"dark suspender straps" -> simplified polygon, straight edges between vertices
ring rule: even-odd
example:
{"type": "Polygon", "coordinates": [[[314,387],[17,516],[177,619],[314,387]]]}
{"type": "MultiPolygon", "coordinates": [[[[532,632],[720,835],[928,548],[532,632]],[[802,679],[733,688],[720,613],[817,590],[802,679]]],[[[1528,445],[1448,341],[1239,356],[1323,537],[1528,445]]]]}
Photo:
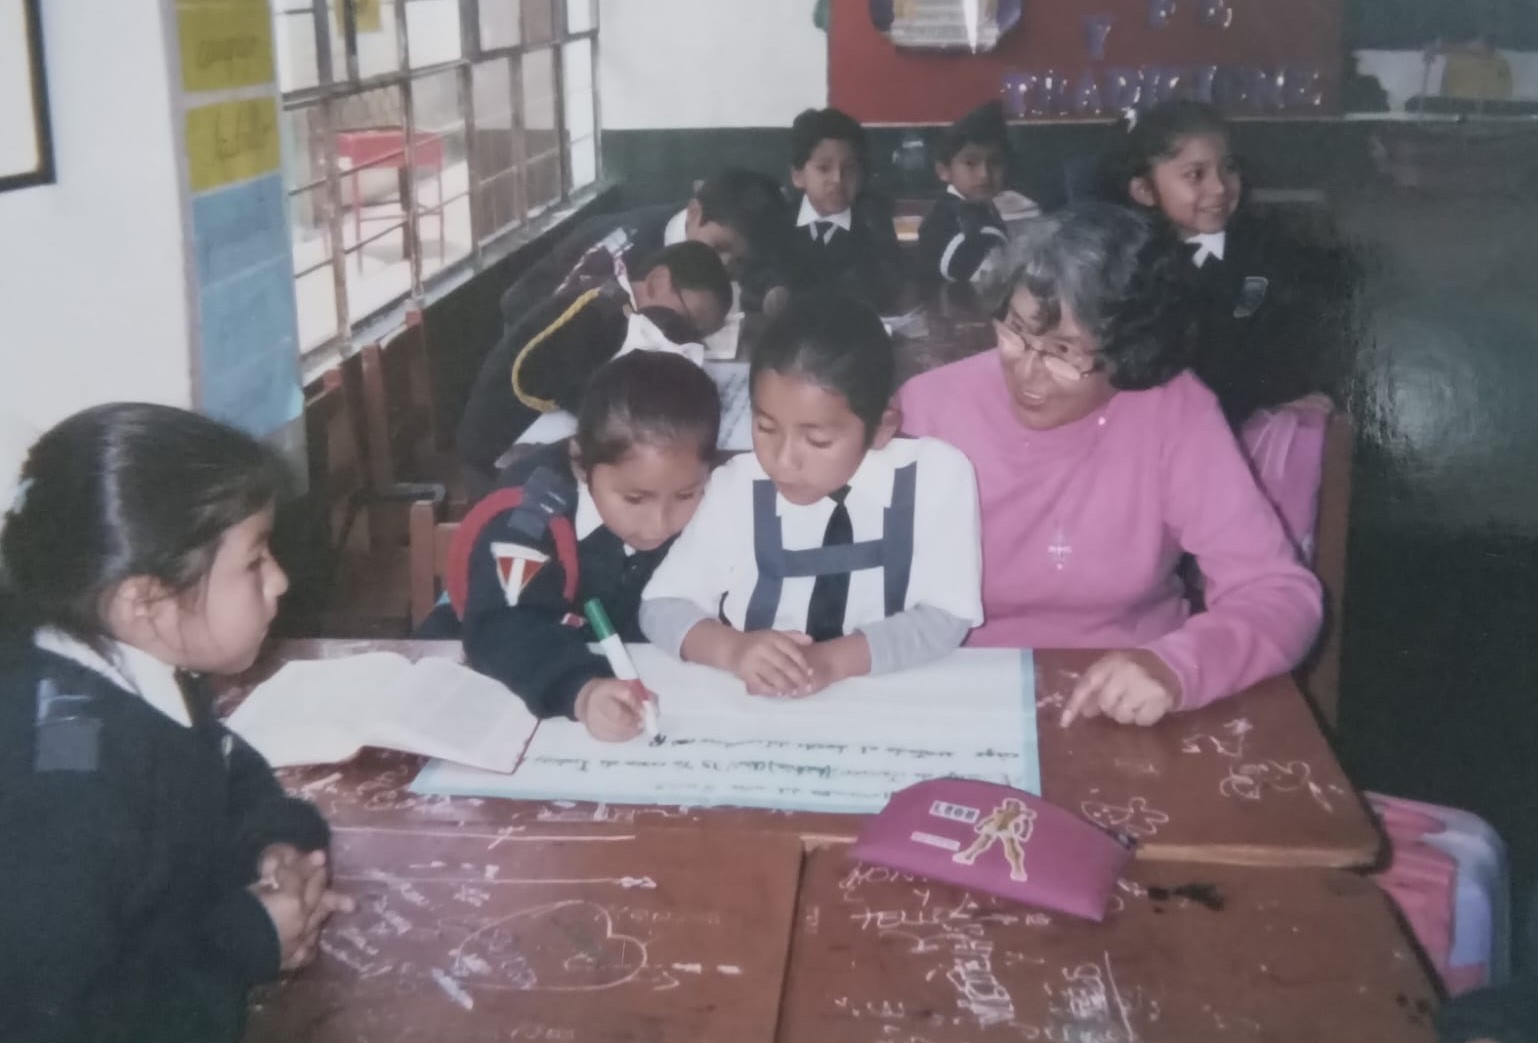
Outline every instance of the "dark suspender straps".
{"type": "Polygon", "coordinates": [[[883,515],[883,538],[838,546],[788,550],[784,549],[781,520],[776,509],[776,489],[768,478],[753,482],[754,544],[758,578],[744,614],[744,630],[749,631],[771,628],[777,613],[785,578],[810,577],[839,572],[853,572],[879,567],[884,569],[884,598],[887,617],[903,611],[911,573],[917,466],[914,462],[895,471],[891,500],[883,515]]]}

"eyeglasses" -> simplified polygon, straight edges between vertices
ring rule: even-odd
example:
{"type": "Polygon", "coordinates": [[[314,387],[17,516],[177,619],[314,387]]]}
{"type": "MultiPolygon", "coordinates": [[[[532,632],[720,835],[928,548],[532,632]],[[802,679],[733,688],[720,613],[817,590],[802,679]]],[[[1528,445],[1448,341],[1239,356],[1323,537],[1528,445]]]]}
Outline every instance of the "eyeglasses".
{"type": "Polygon", "coordinates": [[[1030,352],[1038,355],[1050,375],[1061,383],[1071,384],[1083,380],[1103,367],[1103,362],[1095,358],[1085,366],[1032,342],[1033,336],[999,319],[994,319],[994,325],[1000,342],[1000,346],[1015,354],[1030,352]]]}

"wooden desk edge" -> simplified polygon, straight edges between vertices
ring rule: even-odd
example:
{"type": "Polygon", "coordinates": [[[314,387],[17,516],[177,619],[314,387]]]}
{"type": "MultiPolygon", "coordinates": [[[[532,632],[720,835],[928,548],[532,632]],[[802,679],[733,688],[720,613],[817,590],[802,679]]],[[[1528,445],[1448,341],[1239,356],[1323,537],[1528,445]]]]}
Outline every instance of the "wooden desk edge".
{"type": "Polygon", "coordinates": [[[1378,861],[1382,848],[1381,843],[1353,849],[1330,847],[1282,847],[1270,845],[1236,845],[1172,844],[1152,842],[1138,845],[1136,857],[1141,862],[1175,862],[1261,868],[1288,868],[1357,871],[1369,870],[1378,861]]]}

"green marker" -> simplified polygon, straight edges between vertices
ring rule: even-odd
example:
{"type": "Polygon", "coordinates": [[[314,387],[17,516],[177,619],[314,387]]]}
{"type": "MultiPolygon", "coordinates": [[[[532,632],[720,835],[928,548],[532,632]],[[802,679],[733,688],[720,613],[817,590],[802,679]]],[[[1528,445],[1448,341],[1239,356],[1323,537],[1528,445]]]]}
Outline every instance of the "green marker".
{"type": "MultiPolygon", "coordinates": [[[[599,646],[617,679],[633,682],[640,681],[639,674],[623,642],[619,636],[600,601],[595,598],[584,603],[584,613],[598,640],[599,646]]],[[[662,742],[656,696],[643,688],[643,727],[653,746],[662,742]]]]}

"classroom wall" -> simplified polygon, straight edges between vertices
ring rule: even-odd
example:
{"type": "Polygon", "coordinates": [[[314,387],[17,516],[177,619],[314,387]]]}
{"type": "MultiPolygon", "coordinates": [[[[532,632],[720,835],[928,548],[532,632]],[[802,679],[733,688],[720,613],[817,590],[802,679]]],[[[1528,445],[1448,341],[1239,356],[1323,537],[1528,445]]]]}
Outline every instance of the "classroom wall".
{"type": "Polygon", "coordinates": [[[600,63],[602,124],[605,132],[657,128],[785,127],[801,109],[827,103],[826,41],[823,32],[812,25],[813,1],[807,0],[600,0],[600,63]]]}
{"type": "Polygon", "coordinates": [[[29,437],[80,407],[109,399],[134,398],[183,405],[191,403],[188,321],[176,149],[169,98],[170,79],[160,0],[116,0],[112,3],[48,3],[41,6],[57,184],[0,193],[0,306],[6,329],[0,343],[5,379],[0,386],[0,487],[8,487],[29,437]]]}

